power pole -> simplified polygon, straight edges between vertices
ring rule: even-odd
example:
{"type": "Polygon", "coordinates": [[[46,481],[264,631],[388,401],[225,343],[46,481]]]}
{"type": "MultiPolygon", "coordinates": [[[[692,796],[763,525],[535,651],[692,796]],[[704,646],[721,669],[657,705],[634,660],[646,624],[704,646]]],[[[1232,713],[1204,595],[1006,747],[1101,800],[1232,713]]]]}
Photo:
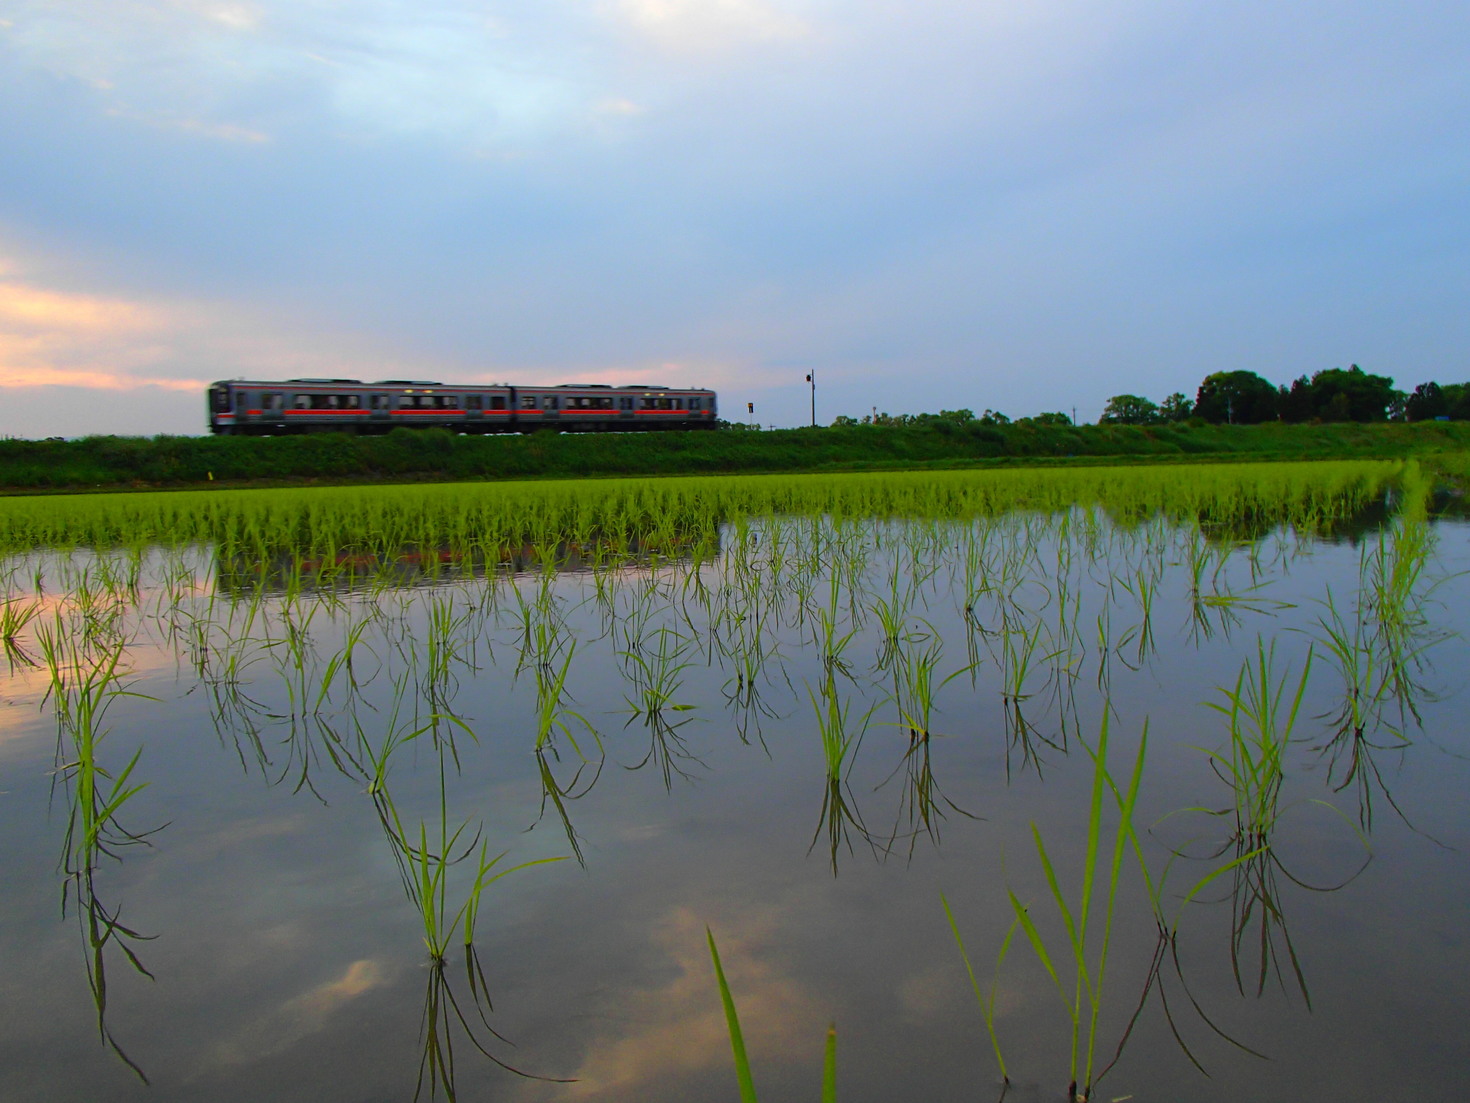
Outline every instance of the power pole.
{"type": "Polygon", "coordinates": [[[806,381],[810,384],[811,390],[811,426],[816,428],[815,405],[815,374],[814,371],[806,375],[806,381]]]}

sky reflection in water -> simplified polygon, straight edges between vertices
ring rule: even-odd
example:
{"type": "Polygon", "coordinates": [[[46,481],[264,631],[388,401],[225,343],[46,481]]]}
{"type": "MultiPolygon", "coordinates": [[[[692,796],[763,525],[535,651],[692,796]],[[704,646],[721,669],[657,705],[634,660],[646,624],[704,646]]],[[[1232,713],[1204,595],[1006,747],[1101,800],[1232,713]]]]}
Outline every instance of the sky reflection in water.
{"type": "MultiPolygon", "coordinates": [[[[197,584],[147,585],[103,630],[126,636],[124,696],[111,704],[99,753],[114,776],[141,746],[123,825],[149,839],[97,864],[91,884],[100,905],[140,937],[128,944],[153,980],[105,946],[106,1030],[152,1083],[146,1088],[100,1039],[87,936],[74,896],[61,916],[68,795],[43,668],[11,667],[0,700],[0,848],[5,857],[0,1082],[13,1099],[403,1099],[452,1077],[459,1097],[531,1101],[735,1098],[730,1049],[703,931],[715,931],[765,1099],[815,1097],[826,1023],[838,1023],[840,1099],[970,1099],[1000,1092],[994,1058],[938,897],[948,896],[984,986],[1018,894],[1051,938],[1058,933],[1031,836],[1034,822],[1073,895],[1084,842],[1091,767],[1078,741],[1094,745],[1108,700],[1114,773],[1125,778],[1146,719],[1151,737],[1137,818],[1155,878],[1176,846],[1166,905],[1170,915],[1231,843],[1222,810],[1233,798],[1201,749],[1225,746],[1225,719],[1211,709],[1264,638],[1292,687],[1312,644],[1315,656],[1271,836],[1270,908],[1257,899],[1232,952],[1232,878],[1221,877],[1188,905],[1162,983],[1177,1030],[1212,1078],[1200,1076],[1173,1036],[1156,984],[1099,1095],[1155,1099],[1429,1098],[1464,1080],[1466,849],[1465,754],[1455,672],[1464,668],[1466,524],[1436,523],[1421,663],[1407,667],[1421,724],[1390,699],[1367,726],[1362,788],[1324,748],[1343,687],[1315,634],[1324,596],[1350,611],[1375,529],[1318,542],[1279,532],[1239,547],[1157,524],[1128,529],[1015,515],[973,525],[782,520],[722,533],[720,557],[607,571],[462,578],[321,602],[318,594],[209,605],[208,556],[189,552],[197,584]],[[495,880],[480,900],[473,970],[454,931],[441,968],[428,963],[422,918],[401,882],[384,792],[410,845],[464,828],[448,871],[447,920],[466,898],[483,842],[507,864],[570,856],[495,880]],[[834,789],[818,735],[825,686],[844,704],[853,745],[834,789]],[[539,757],[538,696],[566,672],[539,757]],[[358,648],[318,705],[320,683],[358,625],[358,648]],[[933,696],[927,739],[914,732],[926,662],[933,696]],[[1223,1041],[1190,999],[1224,1032],[1271,1057],[1266,1064],[1223,1041]],[[879,602],[896,611],[897,641],[885,641],[879,602]],[[486,1056],[520,1069],[575,1084],[520,1079],[486,1056]],[[372,758],[400,736],[376,782],[372,758]],[[983,570],[965,574],[977,533],[983,570]],[[1025,678],[1012,675],[1036,632],[1025,678]]],[[[1026,947],[1018,943],[1000,974],[996,1023],[1018,1100],[1059,1098],[1067,1078],[1067,1011],[1026,947]]],[[[1133,865],[1121,885],[1098,1050],[1105,1065],[1141,998],[1157,935],[1133,865]]],[[[60,565],[44,616],[70,616],[60,565]]],[[[157,580],[181,553],[155,552],[144,575],[157,580]]]]}

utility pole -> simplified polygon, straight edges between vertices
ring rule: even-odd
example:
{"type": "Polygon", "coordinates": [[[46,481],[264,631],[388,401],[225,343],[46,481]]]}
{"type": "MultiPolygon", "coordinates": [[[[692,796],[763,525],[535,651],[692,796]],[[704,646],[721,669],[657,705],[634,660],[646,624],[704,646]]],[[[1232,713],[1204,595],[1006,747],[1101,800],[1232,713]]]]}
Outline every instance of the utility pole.
{"type": "Polygon", "coordinates": [[[811,390],[811,426],[816,428],[815,405],[815,371],[806,374],[806,381],[810,384],[811,390]]]}

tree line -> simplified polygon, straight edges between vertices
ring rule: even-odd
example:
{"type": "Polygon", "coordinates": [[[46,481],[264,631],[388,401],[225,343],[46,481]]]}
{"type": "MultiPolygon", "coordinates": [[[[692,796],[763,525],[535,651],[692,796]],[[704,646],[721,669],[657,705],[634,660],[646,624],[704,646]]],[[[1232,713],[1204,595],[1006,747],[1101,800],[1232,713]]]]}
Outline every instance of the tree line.
{"type": "Polygon", "coordinates": [[[1217,372],[1204,377],[1193,399],[1178,391],[1158,403],[1130,393],[1110,397],[1099,421],[1103,424],[1150,425],[1199,419],[1211,423],[1255,424],[1268,421],[1294,423],[1323,422],[1422,421],[1436,419],[1470,420],[1470,382],[1441,385],[1437,382],[1420,383],[1411,393],[1397,389],[1391,377],[1368,373],[1355,364],[1346,369],[1333,368],[1298,377],[1289,385],[1277,386],[1253,372],[1241,370],[1217,372]]]}

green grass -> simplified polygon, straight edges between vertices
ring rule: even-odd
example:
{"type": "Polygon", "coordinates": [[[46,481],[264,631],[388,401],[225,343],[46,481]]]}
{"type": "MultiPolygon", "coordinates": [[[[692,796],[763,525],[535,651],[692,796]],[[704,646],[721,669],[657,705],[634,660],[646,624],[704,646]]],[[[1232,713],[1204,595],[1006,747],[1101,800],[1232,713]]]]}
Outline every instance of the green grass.
{"type": "MultiPolygon", "coordinates": [[[[161,436],[152,438],[91,437],[70,441],[0,440],[0,489],[31,490],[126,488],[304,480],[333,482],[549,478],[710,473],[865,470],[1017,463],[1087,463],[1127,457],[1148,461],[1247,458],[1269,461],[1470,452],[1470,424],[1425,422],[1410,424],[1128,426],[952,425],[639,434],[548,434],[472,437],[436,430],[401,429],[382,437],[328,433],[266,438],[161,436]]],[[[1464,469],[1463,459],[1445,463],[1444,471],[1464,469]]]]}

